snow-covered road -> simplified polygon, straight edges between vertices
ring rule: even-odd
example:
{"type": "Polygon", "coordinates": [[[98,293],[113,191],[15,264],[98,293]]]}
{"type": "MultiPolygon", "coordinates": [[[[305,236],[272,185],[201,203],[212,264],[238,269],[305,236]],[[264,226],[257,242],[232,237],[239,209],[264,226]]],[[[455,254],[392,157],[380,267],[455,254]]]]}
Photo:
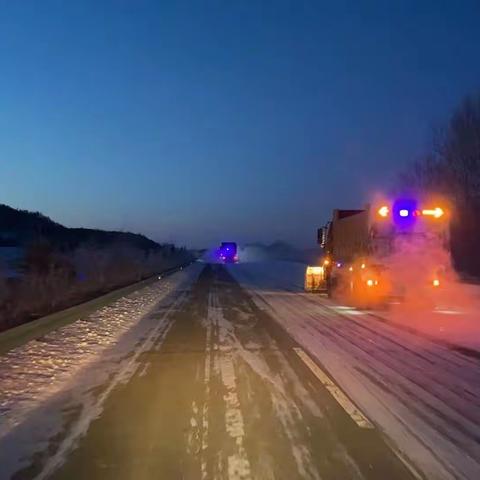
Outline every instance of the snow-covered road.
{"type": "Polygon", "coordinates": [[[185,478],[203,480],[305,479],[414,480],[414,475],[373,426],[317,367],[305,351],[268,315],[260,310],[222,265],[197,264],[181,274],[137,292],[136,297],[124,298],[95,316],[95,335],[79,321],[50,334],[41,347],[28,344],[9,355],[12,367],[2,363],[5,374],[0,380],[6,408],[4,418],[12,419],[0,439],[0,478],[65,480],[95,478],[120,480],[166,478],[185,478]],[[57,376],[44,357],[64,366],[65,372],[57,376]],[[118,323],[119,316],[131,318],[130,325],[118,323]],[[19,372],[17,388],[11,379],[19,372]],[[89,345],[78,349],[80,341],[89,345]],[[65,361],[72,350],[71,361],[65,361]]]}
{"type": "Polygon", "coordinates": [[[203,480],[303,479],[414,480],[480,479],[480,373],[471,321],[469,344],[450,345],[429,326],[425,331],[412,331],[414,320],[382,313],[362,312],[303,291],[304,265],[284,262],[258,262],[224,266],[199,263],[130,294],[88,316],[15,349],[0,358],[0,478],[69,480],[89,478],[116,479],[185,478],[203,480]]]}
{"type": "MultiPolygon", "coordinates": [[[[480,478],[480,364],[478,358],[462,354],[461,350],[443,343],[445,327],[439,329],[434,320],[450,316],[437,312],[417,312],[415,318],[403,318],[398,312],[376,315],[336,304],[321,296],[302,293],[304,265],[286,262],[259,262],[229,265],[229,271],[252,295],[257,305],[271,315],[318,363],[322,365],[376,426],[383,432],[398,452],[410,460],[430,479],[469,479],[480,478]],[[420,324],[423,315],[426,320],[424,329],[420,324]],[[421,334],[410,331],[405,327],[417,329],[421,334]]],[[[464,321],[459,327],[463,331],[447,340],[472,348],[480,344],[479,314],[472,311],[469,303],[470,312],[456,314],[464,321]]],[[[448,323],[448,331],[455,330],[456,323],[448,323]]]]}

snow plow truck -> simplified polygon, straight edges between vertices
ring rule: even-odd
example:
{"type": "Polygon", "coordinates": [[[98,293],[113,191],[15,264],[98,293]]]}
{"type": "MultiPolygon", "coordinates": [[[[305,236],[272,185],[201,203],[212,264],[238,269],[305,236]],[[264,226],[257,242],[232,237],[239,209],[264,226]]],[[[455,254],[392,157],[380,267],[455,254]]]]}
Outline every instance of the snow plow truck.
{"type": "Polygon", "coordinates": [[[307,267],[305,278],[305,291],[324,291],[331,297],[343,300],[361,308],[372,308],[384,305],[393,299],[426,302],[430,303],[447,282],[451,271],[449,249],[449,225],[447,209],[431,203],[422,203],[412,199],[398,199],[393,201],[384,201],[356,210],[334,210],[332,219],[318,230],[318,240],[323,252],[321,264],[307,267]]]}

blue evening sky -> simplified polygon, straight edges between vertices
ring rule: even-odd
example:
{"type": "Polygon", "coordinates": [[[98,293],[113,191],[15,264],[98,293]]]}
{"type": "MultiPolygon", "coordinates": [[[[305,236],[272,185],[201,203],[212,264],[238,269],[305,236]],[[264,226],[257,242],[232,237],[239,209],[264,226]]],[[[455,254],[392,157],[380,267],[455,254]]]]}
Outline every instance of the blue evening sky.
{"type": "Polygon", "coordinates": [[[40,211],[69,226],[86,226],[142,232],[157,240],[206,247],[223,240],[254,241],[286,240],[301,245],[314,245],[316,227],[325,222],[333,207],[353,208],[364,204],[373,192],[385,190],[398,171],[428,148],[432,126],[442,123],[462,98],[480,88],[480,1],[279,1],[148,1],[136,0],[4,1],[0,1],[0,202],[21,208],[40,211]]]}

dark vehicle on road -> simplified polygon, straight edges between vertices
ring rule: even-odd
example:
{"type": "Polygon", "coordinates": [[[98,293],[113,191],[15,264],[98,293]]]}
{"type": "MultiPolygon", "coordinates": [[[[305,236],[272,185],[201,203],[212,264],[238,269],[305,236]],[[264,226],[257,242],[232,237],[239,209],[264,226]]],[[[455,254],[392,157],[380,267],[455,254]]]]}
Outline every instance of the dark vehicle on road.
{"type": "Polygon", "coordinates": [[[222,242],[219,249],[219,259],[225,263],[234,263],[238,262],[237,245],[235,242],[222,242]]]}

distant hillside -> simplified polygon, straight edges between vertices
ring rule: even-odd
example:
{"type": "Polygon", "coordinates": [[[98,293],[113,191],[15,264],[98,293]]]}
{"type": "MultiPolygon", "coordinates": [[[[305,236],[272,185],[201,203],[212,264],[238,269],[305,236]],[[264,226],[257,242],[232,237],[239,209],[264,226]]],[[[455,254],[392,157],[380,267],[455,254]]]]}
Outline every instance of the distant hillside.
{"type": "Polygon", "coordinates": [[[96,297],[113,290],[191,263],[195,258],[191,251],[168,244],[162,246],[142,235],[125,232],[114,232],[82,228],[67,228],[36,212],[17,210],[5,205],[0,205],[0,331],[4,330],[96,297]]]}
{"type": "Polygon", "coordinates": [[[81,245],[87,244],[96,247],[106,247],[112,245],[123,245],[147,251],[160,249],[161,245],[142,235],[127,232],[107,231],[84,228],[68,228],[54,221],[38,212],[32,212],[24,210],[18,210],[8,206],[0,204],[0,246],[25,246],[38,240],[46,240],[54,247],[64,251],[74,249],[81,245]]]}

